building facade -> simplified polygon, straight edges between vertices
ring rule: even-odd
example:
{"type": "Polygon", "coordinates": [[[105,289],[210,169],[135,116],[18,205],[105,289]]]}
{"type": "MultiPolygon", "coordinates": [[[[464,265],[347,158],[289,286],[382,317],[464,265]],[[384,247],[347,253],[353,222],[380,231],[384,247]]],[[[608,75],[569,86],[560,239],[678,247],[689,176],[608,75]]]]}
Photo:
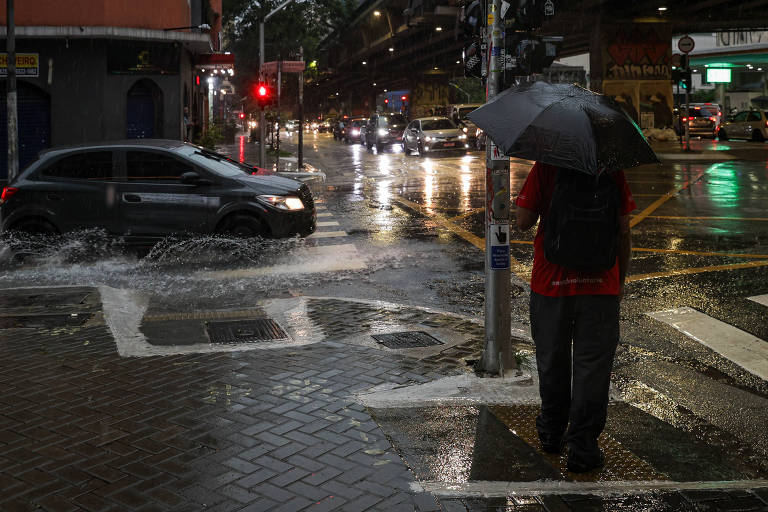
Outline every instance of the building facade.
{"type": "MultiPolygon", "coordinates": [[[[21,169],[32,160],[39,151],[48,147],[79,143],[130,138],[185,138],[189,122],[201,127],[207,107],[207,82],[196,79],[195,60],[220,50],[221,0],[73,0],[64,4],[55,0],[16,3],[15,19],[18,104],[19,156],[21,169]]],[[[7,112],[5,100],[0,105],[0,152],[7,155],[7,112]]],[[[2,49],[5,53],[7,28],[6,11],[0,13],[2,49]]],[[[6,59],[0,58],[0,89],[5,92],[6,59]]],[[[0,181],[7,177],[7,160],[0,157],[0,181]]]]}

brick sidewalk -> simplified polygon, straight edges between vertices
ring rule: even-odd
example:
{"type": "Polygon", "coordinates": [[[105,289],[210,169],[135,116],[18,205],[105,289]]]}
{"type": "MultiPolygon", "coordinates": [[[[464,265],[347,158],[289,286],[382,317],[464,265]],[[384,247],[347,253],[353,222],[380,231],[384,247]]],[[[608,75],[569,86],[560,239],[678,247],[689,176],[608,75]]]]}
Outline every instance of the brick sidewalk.
{"type": "Polygon", "coordinates": [[[635,496],[550,495],[529,497],[440,499],[419,489],[413,474],[369,412],[351,395],[385,383],[412,384],[468,372],[462,358],[477,357],[483,329],[463,318],[411,308],[395,308],[334,299],[308,299],[307,316],[323,328],[324,341],[312,345],[265,350],[136,358],[119,358],[110,329],[101,322],[98,306],[77,310],[91,319],[78,325],[43,326],[0,330],[0,379],[5,386],[0,398],[0,510],[177,511],[337,510],[502,511],[633,510],[734,510],[768,510],[768,489],[749,491],[658,492],[635,496]],[[383,319],[464,333],[468,342],[422,360],[345,342],[346,337],[366,330],[383,319]]]}

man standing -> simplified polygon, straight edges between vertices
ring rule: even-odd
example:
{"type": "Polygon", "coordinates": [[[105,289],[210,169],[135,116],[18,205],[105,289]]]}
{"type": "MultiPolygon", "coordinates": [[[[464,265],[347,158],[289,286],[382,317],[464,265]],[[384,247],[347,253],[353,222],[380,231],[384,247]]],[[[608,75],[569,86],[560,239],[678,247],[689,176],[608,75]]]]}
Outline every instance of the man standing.
{"type": "Polygon", "coordinates": [[[530,315],[532,336],[535,344],[542,405],[536,424],[543,450],[549,453],[562,453],[564,446],[568,446],[567,470],[574,472],[586,472],[604,465],[604,455],[598,446],[597,439],[605,426],[611,370],[619,336],[619,306],[629,265],[631,249],[629,214],[636,206],[622,170],[608,175],[616,185],[615,192],[621,198],[617,210],[618,242],[616,262],[609,270],[593,271],[578,270],[550,262],[545,255],[544,227],[550,212],[550,204],[559,172],[578,172],[536,162],[516,200],[518,229],[527,230],[534,226],[538,218],[542,219],[534,240],[534,259],[531,283],[530,315]]]}

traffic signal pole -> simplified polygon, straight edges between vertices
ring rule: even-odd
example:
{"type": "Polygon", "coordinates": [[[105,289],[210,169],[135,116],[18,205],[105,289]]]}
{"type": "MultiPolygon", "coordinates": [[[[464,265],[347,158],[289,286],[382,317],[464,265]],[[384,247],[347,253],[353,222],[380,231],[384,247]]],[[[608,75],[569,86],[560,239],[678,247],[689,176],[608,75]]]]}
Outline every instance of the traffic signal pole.
{"type": "MultiPolygon", "coordinates": [[[[269,18],[289,4],[293,0],[285,0],[262,19],[259,26],[260,31],[259,36],[260,51],[259,52],[259,77],[261,83],[265,79],[263,71],[265,47],[264,40],[264,27],[265,23],[269,18]]],[[[260,112],[259,124],[260,136],[260,167],[266,167],[266,152],[265,145],[266,135],[265,116],[264,107],[261,107],[260,112]]]]}
{"type": "Polygon", "coordinates": [[[15,15],[14,0],[7,0],[7,99],[7,145],[8,149],[7,158],[7,181],[10,182],[17,176],[19,170],[17,104],[16,69],[15,64],[16,60],[15,43],[15,15]]]}
{"type": "MultiPolygon", "coordinates": [[[[265,115],[264,106],[260,106],[259,123],[259,167],[266,168],[266,151],[265,146],[266,136],[265,115]]],[[[264,21],[260,21],[260,27],[259,40],[260,44],[259,61],[259,81],[264,82],[263,70],[264,62],[264,21]]]]}
{"type": "MultiPolygon", "coordinates": [[[[505,372],[516,368],[516,362],[511,345],[510,278],[510,249],[509,245],[510,221],[510,175],[509,158],[502,155],[494,143],[488,139],[486,145],[485,259],[485,347],[477,368],[482,374],[504,376],[505,372]]],[[[486,101],[490,101],[500,90],[504,63],[501,54],[503,35],[501,8],[502,0],[487,0],[487,26],[485,35],[488,39],[486,101]]]]}

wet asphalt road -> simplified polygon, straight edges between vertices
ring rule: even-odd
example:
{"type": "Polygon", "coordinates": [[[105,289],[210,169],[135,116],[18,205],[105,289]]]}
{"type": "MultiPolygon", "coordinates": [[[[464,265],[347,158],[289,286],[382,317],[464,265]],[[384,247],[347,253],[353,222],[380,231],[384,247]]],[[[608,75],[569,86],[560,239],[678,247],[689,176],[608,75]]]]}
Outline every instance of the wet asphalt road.
{"type": "MultiPolygon", "coordinates": [[[[53,247],[34,248],[40,255],[34,262],[4,267],[0,275],[0,287],[60,285],[103,285],[149,292],[153,312],[236,308],[256,298],[304,296],[360,298],[433,308],[482,317],[484,296],[483,213],[485,168],[483,152],[425,158],[404,155],[398,147],[380,153],[333,141],[329,134],[308,134],[305,139],[305,160],[326,174],[325,182],[313,182],[313,190],[323,210],[318,235],[307,239],[262,243],[228,241],[213,237],[191,241],[169,239],[144,258],[128,255],[97,236],[74,236],[53,247]],[[282,272],[254,273],[248,269],[284,265],[282,272]],[[234,252],[247,255],[245,261],[228,257],[234,252]]],[[[617,356],[614,381],[623,401],[740,459],[754,471],[768,472],[768,383],[733,360],[718,354],[695,339],[647,315],[686,306],[755,337],[762,347],[768,339],[767,307],[749,298],[768,295],[768,217],[763,206],[768,198],[768,146],[729,142],[728,153],[749,157],[730,161],[721,158],[667,161],[663,164],[628,170],[627,177],[639,208],[633,214],[633,261],[630,281],[622,308],[622,339],[617,356]]],[[[533,232],[512,231],[512,254],[518,263],[512,276],[511,311],[514,327],[526,330],[533,232]]],[[[516,196],[531,165],[527,161],[512,161],[511,194],[516,196]]],[[[255,162],[257,148],[244,140],[226,149],[235,157],[255,162]]],[[[282,147],[295,154],[295,135],[282,147]]]]}

